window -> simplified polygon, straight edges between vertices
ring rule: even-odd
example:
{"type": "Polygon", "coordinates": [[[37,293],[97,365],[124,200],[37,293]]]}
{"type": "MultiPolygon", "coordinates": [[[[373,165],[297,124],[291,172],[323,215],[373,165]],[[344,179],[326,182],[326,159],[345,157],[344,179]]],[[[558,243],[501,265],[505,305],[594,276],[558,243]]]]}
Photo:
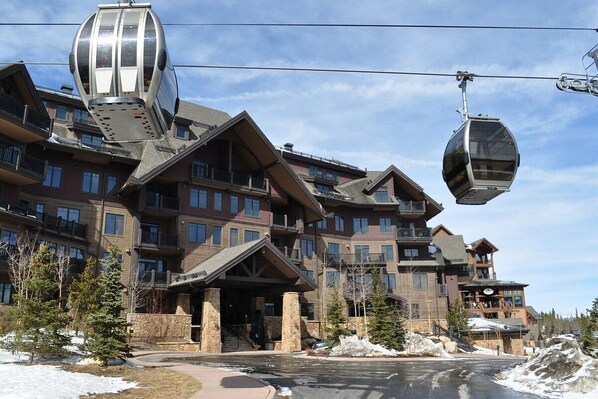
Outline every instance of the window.
{"type": "Polygon", "coordinates": [[[206,209],[207,207],[207,191],[202,189],[192,188],[190,192],[190,206],[195,208],[199,208],[206,209]]]}
{"type": "Polygon", "coordinates": [[[301,316],[306,318],[308,320],[315,320],[315,307],[313,303],[301,303],[301,316]]]}
{"type": "Polygon", "coordinates": [[[394,246],[392,245],[381,245],[381,251],[384,257],[384,261],[393,261],[394,259],[394,246]]]}
{"type": "Polygon", "coordinates": [[[53,242],[44,242],[45,246],[47,246],[48,250],[53,253],[56,254],[57,252],[57,244],[53,242]]]}
{"type": "Polygon", "coordinates": [[[42,185],[49,187],[59,188],[61,184],[61,177],[62,169],[60,166],[52,165],[48,165],[45,178],[42,185]]]}
{"type": "Polygon", "coordinates": [[[354,217],[353,219],[353,223],[354,233],[361,233],[363,234],[368,233],[368,222],[367,218],[363,217],[362,218],[358,217],[354,217]]]}
{"type": "Polygon", "coordinates": [[[316,184],[316,189],[319,193],[326,194],[330,193],[332,191],[331,186],[320,184],[316,184]]]}
{"type": "Polygon", "coordinates": [[[187,126],[176,124],[175,137],[182,139],[186,139],[187,137],[187,126]]]}
{"type": "Polygon", "coordinates": [[[323,230],[327,230],[327,220],[325,219],[321,220],[319,220],[316,224],[317,228],[323,230]]]}
{"type": "Polygon", "coordinates": [[[12,285],[8,283],[0,283],[0,303],[5,304],[9,304],[11,299],[11,297],[12,285]]]}
{"type": "Polygon", "coordinates": [[[340,258],[340,244],[338,243],[328,243],[327,251],[328,257],[328,259],[339,260],[340,258]]]}
{"type": "Polygon", "coordinates": [[[213,226],[212,231],[212,244],[220,246],[222,242],[222,227],[220,226],[213,226]]]}
{"type": "Polygon", "coordinates": [[[326,286],[329,287],[338,287],[340,284],[340,272],[336,271],[327,271],[326,274],[326,286]]]}
{"type": "Polygon", "coordinates": [[[375,198],[376,202],[388,202],[388,187],[386,186],[381,186],[375,193],[375,198]]]}
{"type": "Polygon", "coordinates": [[[115,190],[117,183],[117,177],[112,175],[109,175],[107,178],[106,189],[106,193],[108,194],[112,194],[115,190]]]}
{"type": "Polygon", "coordinates": [[[223,199],[222,193],[216,192],[215,191],[213,198],[214,199],[213,208],[216,211],[222,211],[222,197],[223,199]]]}
{"type": "Polygon", "coordinates": [[[355,245],[355,257],[357,262],[364,262],[369,260],[369,245],[355,245]]]}
{"type": "Polygon", "coordinates": [[[73,121],[83,123],[89,123],[90,116],[88,112],[80,109],[74,108],[73,111],[73,121]]]}
{"type": "Polygon", "coordinates": [[[239,197],[236,195],[231,195],[230,200],[230,210],[231,214],[235,214],[239,213],[239,197]]]}
{"type": "Polygon", "coordinates": [[[160,259],[141,258],[138,260],[139,272],[140,276],[142,276],[149,272],[153,271],[160,272],[166,272],[166,266],[164,261],[160,259]]]}
{"type": "Polygon", "coordinates": [[[382,217],[378,220],[380,221],[379,227],[380,225],[380,232],[383,233],[391,233],[392,231],[391,218],[389,217],[382,217]]]}
{"type": "Polygon", "coordinates": [[[35,210],[37,219],[38,218],[42,218],[44,213],[45,213],[45,205],[42,203],[38,203],[37,202],[35,210]]]}
{"type": "Polygon", "coordinates": [[[344,217],[340,216],[335,216],[335,230],[339,232],[344,232],[345,228],[344,217]]]}
{"type": "Polygon", "coordinates": [[[69,251],[69,257],[75,259],[83,260],[84,258],[84,252],[82,249],[74,247],[71,247],[69,251]]]}
{"type": "Polygon", "coordinates": [[[244,243],[245,243],[258,240],[260,239],[260,231],[246,230],[244,232],[244,243]]]}
{"type": "Polygon", "coordinates": [[[198,161],[194,161],[193,164],[193,176],[196,177],[205,178],[209,178],[210,176],[210,168],[208,164],[198,161]]]}
{"type": "Polygon", "coordinates": [[[415,248],[406,248],[402,251],[404,252],[404,256],[408,258],[415,258],[419,256],[419,249],[415,248]]]}
{"type": "Polygon", "coordinates": [[[413,274],[413,287],[416,289],[427,289],[428,287],[428,277],[427,273],[423,272],[416,272],[414,273],[413,274]]]}
{"type": "Polygon", "coordinates": [[[123,236],[124,234],[124,215],[115,214],[107,213],[105,220],[105,226],[104,233],[108,235],[123,236]]]}
{"type": "Polygon", "coordinates": [[[237,246],[239,243],[239,230],[236,228],[230,228],[229,235],[230,247],[237,246]]]}
{"type": "Polygon", "coordinates": [[[191,243],[197,243],[202,244],[206,242],[206,225],[199,223],[193,223],[189,222],[188,225],[188,241],[191,243]]]}
{"type": "Polygon", "coordinates": [[[382,277],[383,282],[388,290],[392,290],[396,289],[396,275],[392,273],[390,274],[383,274],[382,277]]]}
{"type": "Polygon", "coordinates": [[[310,270],[305,270],[305,275],[306,273],[307,277],[313,281],[315,281],[314,271],[310,270]]]}
{"type": "Polygon", "coordinates": [[[311,258],[313,255],[313,240],[305,239],[301,239],[300,243],[301,249],[301,254],[302,256],[306,256],[311,258]]]}
{"type": "Polygon", "coordinates": [[[259,217],[260,215],[260,201],[259,199],[251,198],[245,198],[245,215],[255,217],[259,217]]]}
{"type": "Polygon", "coordinates": [[[60,104],[56,106],[56,119],[67,121],[68,110],[66,106],[60,104]]]}
{"type": "Polygon", "coordinates": [[[58,207],[57,210],[57,217],[67,221],[70,221],[78,223],[79,221],[80,212],[79,209],[73,208],[62,207],[58,207]]]}
{"type": "Polygon", "coordinates": [[[82,191],[88,193],[92,193],[97,194],[99,191],[100,178],[100,174],[92,172],[86,171],[83,174],[82,187],[82,191]]]}
{"type": "Polygon", "coordinates": [[[81,142],[83,145],[87,145],[95,148],[102,147],[103,143],[102,137],[100,136],[89,134],[84,132],[81,136],[81,142]]]}
{"type": "Polygon", "coordinates": [[[420,314],[420,307],[418,303],[412,303],[410,308],[411,314],[411,318],[414,319],[418,319],[421,317],[420,314]]]}
{"type": "Polygon", "coordinates": [[[7,243],[11,245],[16,245],[17,243],[17,232],[8,230],[3,230],[2,233],[2,243],[7,243]]]}

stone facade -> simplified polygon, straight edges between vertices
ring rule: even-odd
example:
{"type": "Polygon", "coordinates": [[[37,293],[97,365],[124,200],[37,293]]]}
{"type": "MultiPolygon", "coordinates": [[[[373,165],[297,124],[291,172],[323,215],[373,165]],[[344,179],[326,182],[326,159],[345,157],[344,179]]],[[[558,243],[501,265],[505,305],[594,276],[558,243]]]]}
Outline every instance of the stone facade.
{"type": "Polygon", "coordinates": [[[158,342],[182,341],[188,342],[191,341],[191,315],[166,314],[128,313],[127,320],[132,326],[132,341],[158,342]]]}
{"type": "Polygon", "coordinates": [[[207,353],[221,353],[222,349],[221,340],[220,288],[206,288],[204,291],[204,297],[202,317],[201,338],[201,351],[207,353]]]}
{"type": "Polygon", "coordinates": [[[301,332],[300,317],[299,296],[297,292],[286,292],[283,296],[282,336],[282,351],[291,352],[301,351],[301,332]]]}

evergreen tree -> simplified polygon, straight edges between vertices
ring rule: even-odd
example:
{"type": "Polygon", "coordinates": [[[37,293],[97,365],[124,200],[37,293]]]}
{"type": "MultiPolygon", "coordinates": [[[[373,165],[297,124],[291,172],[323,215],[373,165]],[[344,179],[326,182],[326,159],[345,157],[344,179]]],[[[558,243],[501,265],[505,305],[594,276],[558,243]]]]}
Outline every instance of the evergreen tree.
{"type": "Polygon", "coordinates": [[[468,315],[463,303],[460,298],[457,298],[449,307],[447,315],[447,322],[449,333],[453,336],[461,337],[468,329],[468,315]]]}
{"type": "Polygon", "coordinates": [[[106,366],[110,359],[121,358],[130,356],[130,348],[128,344],[128,324],[123,316],[124,307],[122,301],[122,294],[125,287],[121,281],[121,269],[122,263],[121,254],[116,247],[112,245],[109,249],[109,257],[103,261],[105,270],[100,277],[100,287],[101,291],[99,307],[89,318],[88,324],[90,328],[90,338],[87,344],[87,349],[90,353],[92,358],[99,360],[102,366],[106,366]]]}
{"type": "Polygon", "coordinates": [[[332,289],[331,298],[327,308],[327,318],[330,325],[327,329],[331,343],[334,345],[338,344],[340,340],[340,336],[348,336],[352,334],[346,327],[347,318],[344,316],[343,311],[344,306],[338,289],[332,289]]]}
{"type": "Polygon", "coordinates": [[[100,288],[99,280],[95,275],[95,261],[90,257],[83,272],[74,278],[69,287],[69,292],[68,301],[72,318],[71,326],[77,332],[82,331],[86,339],[89,332],[88,320],[90,315],[98,310],[99,306],[101,289],[100,288]]]}
{"type": "Polygon", "coordinates": [[[57,278],[54,256],[45,245],[41,245],[37,252],[33,254],[30,264],[30,273],[28,277],[23,283],[27,292],[27,296],[17,296],[17,305],[12,311],[11,318],[16,337],[20,337],[14,344],[18,349],[30,353],[29,361],[33,362],[34,356],[44,356],[62,354],[64,346],[70,343],[70,337],[64,332],[69,320],[69,315],[59,307],[58,294],[59,288],[57,278]]]}
{"type": "Polygon", "coordinates": [[[579,339],[580,346],[581,346],[583,351],[588,354],[592,353],[592,348],[596,347],[597,343],[596,339],[593,335],[593,324],[590,316],[580,315],[581,335],[579,339]]]}
{"type": "Polygon", "coordinates": [[[398,309],[392,307],[386,303],[386,290],[381,280],[380,275],[376,269],[372,275],[372,285],[373,291],[371,301],[371,308],[369,316],[369,341],[374,344],[379,344],[389,349],[403,350],[405,342],[405,330],[403,326],[403,321],[399,314],[398,309]]]}

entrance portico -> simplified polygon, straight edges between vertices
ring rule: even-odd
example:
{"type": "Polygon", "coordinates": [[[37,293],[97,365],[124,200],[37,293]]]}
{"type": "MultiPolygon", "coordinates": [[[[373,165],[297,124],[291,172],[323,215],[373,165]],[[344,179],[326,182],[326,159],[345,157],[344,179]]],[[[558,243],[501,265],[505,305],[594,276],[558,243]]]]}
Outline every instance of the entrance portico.
{"type": "Polygon", "coordinates": [[[282,336],[281,348],[286,351],[299,351],[301,338],[299,293],[314,290],[317,286],[305,273],[294,264],[265,237],[259,240],[224,249],[203,262],[188,272],[180,275],[170,288],[182,292],[194,290],[203,290],[203,296],[189,296],[193,298],[203,298],[203,303],[191,303],[191,308],[201,307],[201,352],[218,353],[222,351],[222,336],[231,329],[244,329],[254,343],[264,349],[272,336],[282,336]],[[275,314],[283,316],[278,328],[266,325],[265,316],[275,314]]]}

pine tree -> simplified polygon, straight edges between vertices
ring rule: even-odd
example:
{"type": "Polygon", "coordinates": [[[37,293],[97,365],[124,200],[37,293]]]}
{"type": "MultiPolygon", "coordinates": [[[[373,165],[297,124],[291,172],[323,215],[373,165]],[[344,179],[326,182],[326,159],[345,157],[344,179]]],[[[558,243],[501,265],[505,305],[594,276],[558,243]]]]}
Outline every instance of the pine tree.
{"type": "Polygon", "coordinates": [[[347,336],[352,334],[346,327],[347,318],[343,315],[343,303],[338,289],[332,289],[331,298],[327,308],[327,318],[330,325],[327,329],[331,343],[334,345],[338,344],[340,340],[340,336],[347,336]]]}
{"type": "Polygon", "coordinates": [[[403,321],[399,314],[398,309],[392,307],[386,303],[386,290],[377,271],[374,271],[372,275],[372,285],[373,291],[371,301],[371,308],[369,316],[369,341],[374,344],[379,344],[389,349],[403,350],[405,342],[405,330],[403,326],[403,321]]]}
{"type": "Polygon", "coordinates": [[[98,310],[99,306],[101,289],[100,291],[99,279],[95,275],[95,261],[90,257],[83,272],[74,278],[69,287],[69,292],[68,301],[72,318],[71,326],[77,332],[82,331],[86,339],[89,332],[88,320],[90,315],[98,310]]]}
{"type": "Polygon", "coordinates": [[[92,358],[100,361],[102,366],[106,366],[109,360],[130,356],[130,348],[128,344],[128,324],[123,316],[124,307],[122,301],[122,293],[125,287],[121,282],[121,252],[113,245],[109,250],[109,257],[103,261],[105,270],[100,277],[100,285],[101,291],[99,307],[89,318],[88,324],[90,328],[90,338],[87,344],[87,348],[92,358]]]}
{"type": "Polygon", "coordinates": [[[27,296],[17,296],[17,305],[12,312],[11,319],[19,342],[15,342],[19,349],[30,354],[29,361],[33,362],[34,356],[44,356],[60,354],[64,352],[63,347],[70,343],[70,337],[64,332],[70,319],[67,313],[59,307],[58,293],[59,289],[54,258],[54,254],[50,252],[47,246],[41,245],[37,252],[33,254],[30,264],[30,273],[28,277],[23,283],[27,292],[27,296]]]}
{"type": "Polygon", "coordinates": [[[447,321],[449,333],[453,336],[461,337],[468,329],[468,317],[467,312],[460,298],[457,298],[449,307],[447,315],[447,321]]]}

